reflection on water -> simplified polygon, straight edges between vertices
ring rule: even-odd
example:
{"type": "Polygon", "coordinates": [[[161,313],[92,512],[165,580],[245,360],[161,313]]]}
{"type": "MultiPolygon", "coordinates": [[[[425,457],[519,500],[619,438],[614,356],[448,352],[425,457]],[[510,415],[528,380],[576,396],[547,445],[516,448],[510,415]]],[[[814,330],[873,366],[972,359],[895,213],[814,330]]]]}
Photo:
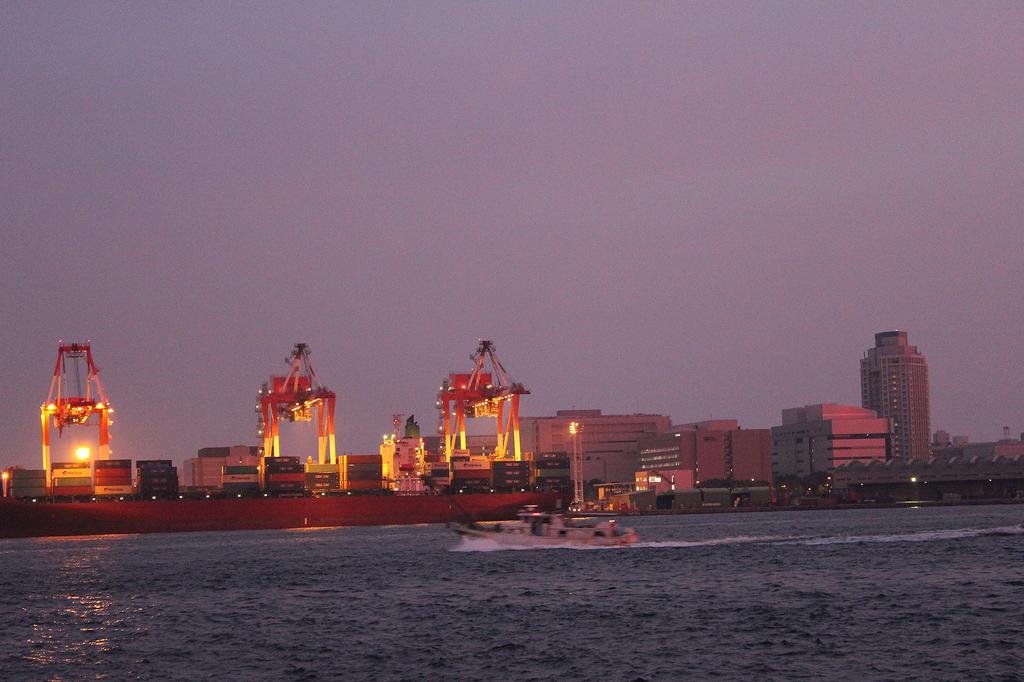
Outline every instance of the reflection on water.
{"type": "Polygon", "coordinates": [[[103,573],[110,566],[104,558],[107,548],[95,545],[97,540],[107,542],[110,538],[94,538],[85,548],[70,538],[65,542],[58,562],[43,580],[52,590],[48,593],[28,594],[19,611],[31,620],[29,634],[24,643],[26,647],[25,660],[45,668],[96,666],[102,669],[111,663],[110,655],[120,650],[120,646],[112,640],[113,634],[130,628],[134,617],[143,612],[142,607],[128,605],[129,597],[123,597],[120,605],[105,587],[112,579],[103,573]]]}

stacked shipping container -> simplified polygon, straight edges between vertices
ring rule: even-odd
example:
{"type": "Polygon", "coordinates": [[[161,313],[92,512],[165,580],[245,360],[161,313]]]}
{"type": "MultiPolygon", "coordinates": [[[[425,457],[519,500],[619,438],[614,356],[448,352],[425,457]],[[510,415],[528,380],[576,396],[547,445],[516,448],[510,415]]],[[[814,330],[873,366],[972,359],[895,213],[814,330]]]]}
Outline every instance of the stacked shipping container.
{"type": "Polygon", "coordinates": [[[128,459],[110,459],[108,460],[95,460],[94,465],[93,479],[94,487],[94,494],[98,496],[117,495],[132,495],[134,491],[132,484],[132,461],[128,459]]]}
{"type": "Polygon", "coordinates": [[[136,464],[136,481],[139,495],[149,498],[167,499],[177,496],[179,491],[177,468],[173,466],[170,460],[138,460],[136,464]]]}
{"type": "Polygon", "coordinates": [[[305,468],[305,481],[307,490],[314,493],[326,493],[341,491],[341,485],[340,464],[307,464],[305,468]]]}
{"type": "Polygon", "coordinates": [[[90,464],[86,462],[61,462],[51,464],[51,496],[60,497],[91,496],[93,492],[93,482],[90,469],[90,464]]]}
{"type": "Polygon", "coordinates": [[[341,483],[341,487],[348,491],[357,491],[380,490],[382,486],[382,460],[380,454],[371,455],[345,455],[341,457],[339,462],[341,483]]]}
{"type": "Polygon", "coordinates": [[[572,488],[570,468],[570,456],[564,452],[545,452],[536,454],[532,463],[532,481],[537,490],[548,492],[563,492],[572,488]]]}
{"type": "Polygon", "coordinates": [[[222,467],[222,489],[226,493],[238,496],[256,496],[259,492],[259,467],[254,465],[227,465],[222,467]]]}
{"type": "Polygon", "coordinates": [[[12,469],[10,472],[10,496],[15,497],[34,498],[46,496],[46,470],[12,469]]]}
{"type": "Polygon", "coordinates": [[[495,490],[501,492],[509,492],[525,490],[530,487],[530,463],[527,461],[495,460],[492,465],[492,485],[495,490]]]}
{"type": "Polygon", "coordinates": [[[303,466],[296,457],[282,457],[265,457],[263,467],[263,488],[268,493],[279,495],[285,494],[290,495],[300,495],[305,493],[305,474],[303,466]]]}
{"type": "Polygon", "coordinates": [[[451,489],[456,492],[462,493],[489,492],[491,488],[492,462],[487,457],[473,456],[471,457],[453,457],[451,476],[451,489]]]}

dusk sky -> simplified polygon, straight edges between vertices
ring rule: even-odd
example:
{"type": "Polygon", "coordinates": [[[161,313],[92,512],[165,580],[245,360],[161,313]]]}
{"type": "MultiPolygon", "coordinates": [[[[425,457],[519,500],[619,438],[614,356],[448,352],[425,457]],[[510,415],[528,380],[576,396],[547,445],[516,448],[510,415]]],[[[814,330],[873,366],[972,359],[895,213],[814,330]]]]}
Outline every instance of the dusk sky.
{"type": "MultiPolygon", "coordinates": [[[[395,412],[414,413],[428,433],[436,426],[435,392],[446,371],[467,368],[478,337],[492,338],[509,373],[533,392],[521,404],[526,416],[572,407],[670,414],[676,422],[735,416],[746,427],[771,427],[783,408],[818,402],[860,403],[858,361],[878,330],[902,328],[929,358],[933,426],[984,441],[1024,430],[1024,2],[1004,2],[694,3],[3,3],[0,7],[0,283],[2,287],[0,464],[39,466],[38,406],[46,397],[58,340],[91,340],[115,414],[114,457],[192,457],[199,446],[256,443],[255,392],[299,340],[310,344],[318,374],[338,395],[338,452],[372,452],[395,412]]],[[[315,452],[312,428],[287,435],[285,455],[315,452]]],[[[96,439],[94,433],[66,433],[61,445],[96,439]]]]}

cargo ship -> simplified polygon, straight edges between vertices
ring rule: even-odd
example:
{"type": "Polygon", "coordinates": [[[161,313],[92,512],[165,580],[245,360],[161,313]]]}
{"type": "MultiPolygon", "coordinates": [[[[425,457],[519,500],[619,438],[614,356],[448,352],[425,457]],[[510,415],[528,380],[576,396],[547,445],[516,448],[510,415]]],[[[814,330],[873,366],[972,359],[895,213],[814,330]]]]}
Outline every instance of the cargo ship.
{"type": "Polygon", "coordinates": [[[79,502],[50,502],[5,498],[0,500],[0,538],[20,538],[120,534],[281,529],[352,526],[420,524],[479,521],[513,520],[522,507],[532,504],[545,511],[563,508],[566,501],[563,494],[555,492],[434,495],[356,495],[271,498],[141,500],[79,502]]]}

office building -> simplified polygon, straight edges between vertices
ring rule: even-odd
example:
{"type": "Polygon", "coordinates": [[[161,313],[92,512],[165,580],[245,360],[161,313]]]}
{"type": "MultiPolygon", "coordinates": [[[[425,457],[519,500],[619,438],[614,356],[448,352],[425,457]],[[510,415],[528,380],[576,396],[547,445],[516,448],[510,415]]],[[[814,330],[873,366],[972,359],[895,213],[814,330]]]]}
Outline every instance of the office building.
{"type": "Polygon", "coordinates": [[[930,455],[930,415],[928,370],[925,356],[908,343],[907,333],[903,331],[886,331],[875,334],[875,346],[867,350],[861,361],[861,379],[862,407],[875,411],[879,417],[889,419],[892,432],[892,451],[895,458],[914,458],[927,459],[930,455]]]}
{"type": "Polygon", "coordinates": [[[878,416],[873,410],[832,403],[824,403],[782,410],[782,424],[771,428],[772,448],[772,469],[775,477],[794,476],[804,477],[829,471],[838,466],[854,461],[867,462],[887,459],[887,441],[891,436],[889,420],[878,416]]]}
{"type": "Polygon", "coordinates": [[[709,480],[757,481],[770,482],[772,478],[771,465],[771,432],[767,429],[741,429],[736,420],[712,420],[676,425],[661,433],[646,438],[640,442],[639,459],[636,475],[637,485],[647,485],[654,477],[676,489],[690,488],[709,480]]]}
{"type": "Polygon", "coordinates": [[[639,441],[669,429],[671,421],[669,416],[651,414],[605,415],[599,409],[588,410],[558,410],[553,417],[523,417],[520,421],[523,449],[532,452],[573,452],[572,436],[569,432],[569,424],[574,421],[580,425],[579,444],[582,449],[584,480],[598,480],[608,483],[633,481],[639,458],[639,441]]]}

